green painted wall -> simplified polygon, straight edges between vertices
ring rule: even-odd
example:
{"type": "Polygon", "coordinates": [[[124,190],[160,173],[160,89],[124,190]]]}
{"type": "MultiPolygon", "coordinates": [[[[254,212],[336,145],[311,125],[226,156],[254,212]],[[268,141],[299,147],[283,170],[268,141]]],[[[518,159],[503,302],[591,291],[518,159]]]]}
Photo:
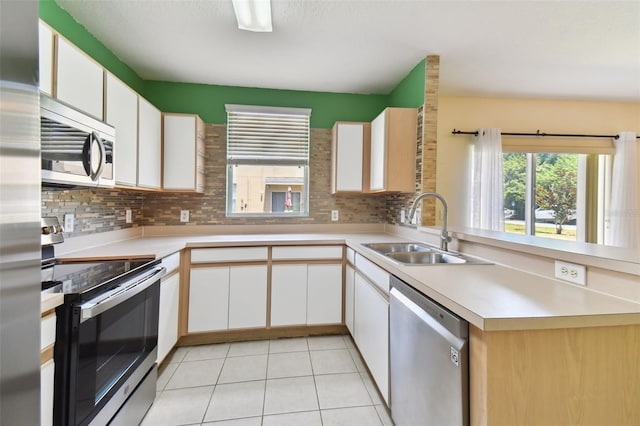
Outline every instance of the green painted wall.
{"type": "Polygon", "coordinates": [[[407,107],[418,108],[424,104],[425,82],[426,77],[425,70],[425,61],[424,59],[417,64],[389,95],[388,100],[389,106],[396,107],[407,107]]]}
{"type": "Polygon", "coordinates": [[[39,0],[39,15],[41,19],[90,56],[132,88],[143,95],[144,85],[144,80],[137,75],[128,65],[123,62],[108,49],[53,0],[39,0]]]}
{"type": "Polygon", "coordinates": [[[372,121],[386,106],[409,107],[420,107],[424,102],[425,60],[418,63],[390,94],[376,94],[370,95],[269,89],[155,81],[145,81],[108,49],[53,0],[39,0],[40,18],[164,112],[196,113],[200,115],[205,122],[222,124],[226,122],[225,103],[312,108],[311,126],[315,128],[331,128],[336,120],[349,121],[372,121]]]}
{"type": "Polygon", "coordinates": [[[145,81],[145,97],[164,112],[198,113],[205,122],[221,124],[226,123],[225,103],[238,104],[312,108],[311,127],[318,128],[331,128],[336,120],[353,121],[370,121],[387,106],[388,97],[384,95],[366,95],[320,92],[268,89],[154,81],[145,81]]]}

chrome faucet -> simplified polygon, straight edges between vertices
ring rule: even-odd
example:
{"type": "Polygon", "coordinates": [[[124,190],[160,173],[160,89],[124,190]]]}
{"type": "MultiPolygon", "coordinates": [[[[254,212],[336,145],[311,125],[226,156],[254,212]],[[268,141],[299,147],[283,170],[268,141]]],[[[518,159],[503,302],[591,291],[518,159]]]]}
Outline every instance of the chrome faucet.
{"type": "Polygon", "coordinates": [[[435,192],[425,192],[418,195],[413,202],[408,214],[408,221],[410,224],[412,220],[420,201],[427,197],[432,196],[440,200],[442,204],[443,208],[442,215],[442,227],[440,239],[440,249],[444,251],[448,251],[448,243],[450,240],[447,230],[447,204],[443,196],[435,192]]]}

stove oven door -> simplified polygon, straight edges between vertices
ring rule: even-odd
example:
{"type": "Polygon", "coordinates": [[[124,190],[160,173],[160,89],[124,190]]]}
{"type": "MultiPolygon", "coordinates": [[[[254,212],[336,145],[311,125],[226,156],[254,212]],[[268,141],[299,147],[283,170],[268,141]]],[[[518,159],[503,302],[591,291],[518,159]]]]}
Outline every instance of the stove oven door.
{"type": "Polygon", "coordinates": [[[58,337],[58,341],[68,342],[68,346],[56,348],[56,355],[63,359],[62,364],[56,358],[56,366],[63,366],[56,371],[56,411],[55,416],[57,425],[83,425],[110,420],[124,402],[111,401],[127,395],[134,390],[136,383],[131,385],[130,377],[137,375],[142,378],[156,362],[158,325],[159,293],[159,278],[155,277],[152,285],[121,302],[107,309],[94,309],[94,314],[89,314],[80,306],[73,306],[67,310],[66,326],[63,331],[68,337],[58,337]],[[121,389],[126,382],[124,393],[121,389]]]}

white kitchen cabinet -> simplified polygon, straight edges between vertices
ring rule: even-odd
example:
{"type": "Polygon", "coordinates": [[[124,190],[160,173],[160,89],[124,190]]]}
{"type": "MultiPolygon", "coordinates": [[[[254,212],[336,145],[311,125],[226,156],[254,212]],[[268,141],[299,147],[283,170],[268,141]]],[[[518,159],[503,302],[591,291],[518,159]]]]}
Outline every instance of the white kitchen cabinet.
{"type": "Polygon", "coordinates": [[[352,336],[354,336],[354,311],[355,271],[353,267],[348,264],[345,269],[345,324],[352,336]]]}
{"type": "Polygon", "coordinates": [[[331,190],[332,194],[346,192],[369,192],[370,154],[370,143],[371,127],[369,123],[344,122],[336,122],[333,128],[331,190]]]}
{"type": "Polygon", "coordinates": [[[285,265],[280,264],[272,266],[271,308],[271,326],[299,325],[303,325],[307,323],[307,265],[303,264],[297,264],[285,265]]]}
{"type": "Polygon", "coordinates": [[[41,365],[40,399],[40,404],[41,426],[49,426],[53,425],[53,411],[54,389],[54,378],[55,366],[53,359],[52,359],[41,365]]]}
{"type": "Polygon", "coordinates": [[[266,327],[267,287],[267,265],[248,265],[244,266],[230,266],[229,304],[229,317],[228,324],[230,329],[255,328],[266,327]]]}
{"type": "Polygon", "coordinates": [[[205,150],[204,139],[204,124],[198,115],[184,114],[172,114],[164,113],[163,118],[163,150],[164,160],[163,190],[200,192],[204,192],[204,178],[205,174],[204,167],[205,150]]]}
{"type": "Polygon", "coordinates": [[[163,278],[160,284],[159,326],[158,327],[158,350],[157,361],[159,365],[175,345],[178,339],[178,323],[179,301],[180,277],[180,273],[176,273],[164,279],[163,278]]]}
{"type": "Polygon", "coordinates": [[[103,120],[103,110],[104,70],[99,64],[65,39],[57,36],[57,50],[56,97],[60,100],[100,120],[103,120]]]}
{"type": "Polygon", "coordinates": [[[229,294],[230,274],[229,267],[208,267],[204,268],[192,268],[190,272],[189,293],[188,333],[224,330],[228,329],[229,294]]]}
{"type": "Polygon", "coordinates": [[[387,108],[371,122],[370,169],[370,192],[416,192],[416,186],[417,114],[417,110],[413,108],[387,108]]]}
{"type": "Polygon", "coordinates": [[[137,183],[138,153],[138,94],[110,73],[106,74],[106,102],[105,121],[114,127],[116,131],[116,143],[114,151],[115,175],[116,184],[135,187],[137,183]]]}
{"type": "Polygon", "coordinates": [[[138,96],[138,176],[137,183],[139,187],[151,189],[160,189],[161,185],[161,163],[162,159],[161,150],[161,112],[144,98],[138,96]]]}
{"type": "Polygon", "coordinates": [[[307,325],[326,324],[337,324],[342,322],[342,264],[309,264],[307,272],[307,325]]]}
{"type": "Polygon", "coordinates": [[[54,57],[53,59],[54,34],[50,27],[49,27],[41,21],[39,21],[39,87],[41,92],[51,96],[53,95],[53,69],[54,57]]]}
{"type": "Polygon", "coordinates": [[[374,380],[386,403],[389,404],[389,301],[378,288],[367,281],[360,273],[355,273],[354,320],[354,340],[368,367],[374,380]]]}

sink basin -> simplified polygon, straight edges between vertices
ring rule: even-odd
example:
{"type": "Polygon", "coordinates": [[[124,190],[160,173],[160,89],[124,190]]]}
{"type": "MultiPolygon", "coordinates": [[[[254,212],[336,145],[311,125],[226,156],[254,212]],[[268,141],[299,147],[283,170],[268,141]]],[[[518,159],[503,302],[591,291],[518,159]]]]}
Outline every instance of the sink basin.
{"type": "Polygon", "coordinates": [[[385,255],[389,253],[408,252],[428,252],[432,251],[432,247],[417,243],[404,243],[378,243],[364,244],[364,246],[385,255]]]}
{"type": "Polygon", "coordinates": [[[462,264],[467,263],[467,260],[457,256],[449,254],[430,251],[423,251],[421,252],[405,252],[387,253],[386,256],[401,263],[413,265],[446,264],[462,264]]]}
{"type": "Polygon", "coordinates": [[[400,242],[396,243],[374,243],[364,244],[362,245],[373,250],[393,261],[405,265],[426,265],[447,264],[451,265],[476,264],[491,264],[490,262],[457,253],[453,253],[441,250],[426,244],[411,242],[400,242]]]}

